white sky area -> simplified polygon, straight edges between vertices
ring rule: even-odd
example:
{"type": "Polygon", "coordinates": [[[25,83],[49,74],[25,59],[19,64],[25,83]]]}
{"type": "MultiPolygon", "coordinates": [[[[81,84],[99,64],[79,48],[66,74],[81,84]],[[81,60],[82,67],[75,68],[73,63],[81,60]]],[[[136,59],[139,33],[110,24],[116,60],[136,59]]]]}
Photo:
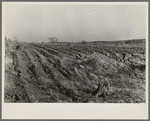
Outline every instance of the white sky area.
{"type": "Polygon", "coordinates": [[[76,42],[84,40],[89,41],[112,41],[116,40],[137,39],[146,39],[147,20],[148,12],[148,7],[147,3],[141,4],[133,4],[127,3],[123,4],[113,4],[115,3],[109,4],[104,4],[96,3],[92,4],[88,3],[84,4],[78,3],[79,4],[67,3],[40,3],[36,2],[30,3],[21,2],[23,3],[11,2],[2,2],[2,21],[5,28],[3,32],[5,32],[6,37],[11,39],[16,36],[20,41],[33,42],[47,42],[49,37],[57,37],[60,42],[66,41],[69,42],[76,42]]]}

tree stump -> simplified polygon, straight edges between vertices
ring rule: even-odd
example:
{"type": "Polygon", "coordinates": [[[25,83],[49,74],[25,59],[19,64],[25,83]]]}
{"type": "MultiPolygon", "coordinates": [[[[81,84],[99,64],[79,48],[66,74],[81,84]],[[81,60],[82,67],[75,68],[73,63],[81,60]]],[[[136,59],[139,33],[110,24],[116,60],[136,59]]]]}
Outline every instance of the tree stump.
{"type": "Polygon", "coordinates": [[[99,83],[98,87],[94,92],[93,90],[93,95],[97,97],[102,95],[105,96],[109,93],[110,86],[109,85],[108,81],[107,81],[103,79],[99,81],[99,83]]]}

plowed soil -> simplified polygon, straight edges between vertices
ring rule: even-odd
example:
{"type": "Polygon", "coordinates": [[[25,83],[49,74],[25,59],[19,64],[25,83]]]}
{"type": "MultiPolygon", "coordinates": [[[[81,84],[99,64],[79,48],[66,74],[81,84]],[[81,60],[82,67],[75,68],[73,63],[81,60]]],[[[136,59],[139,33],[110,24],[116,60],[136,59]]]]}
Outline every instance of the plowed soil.
{"type": "Polygon", "coordinates": [[[65,46],[61,45],[39,44],[19,43],[15,43],[9,40],[7,40],[5,44],[5,93],[4,97],[5,102],[36,103],[53,103],[64,102],[75,103],[144,103],[145,101],[145,53],[138,51],[135,52],[136,48],[132,50],[124,49],[124,51],[119,51],[111,48],[106,50],[98,49],[97,50],[93,48],[93,50],[89,51],[81,47],[77,48],[70,46],[72,45],[65,46]],[[93,93],[97,88],[99,83],[102,80],[108,81],[110,88],[109,93],[105,96],[101,95],[96,97],[93,93]],[[112,51],[109,50],[112,49],[112,51]]]}

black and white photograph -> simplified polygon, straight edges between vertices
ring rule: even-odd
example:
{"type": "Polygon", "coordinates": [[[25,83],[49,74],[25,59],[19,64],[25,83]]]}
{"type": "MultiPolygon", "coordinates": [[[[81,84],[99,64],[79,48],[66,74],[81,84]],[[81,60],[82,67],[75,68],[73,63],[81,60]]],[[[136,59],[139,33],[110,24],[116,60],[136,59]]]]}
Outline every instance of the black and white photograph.
{"type": "Polygon", "coordinates": [[[10,103],[21,104],[45,104],[81,104],[79,105],[88,104],[146,104],[147,101],[148,81],[147,73],[148,69],[148,50],[148,3],[145,2],[141,3],[130,3],[126,2],[120,3],[114,2],[105,4],[100,2],[94,3],[66,2],[62,3],[58,2],[2,2],[2,16],[3,54],[3,69],[4,73],[3,82],[3,100],[4,104],[10,103]]]}

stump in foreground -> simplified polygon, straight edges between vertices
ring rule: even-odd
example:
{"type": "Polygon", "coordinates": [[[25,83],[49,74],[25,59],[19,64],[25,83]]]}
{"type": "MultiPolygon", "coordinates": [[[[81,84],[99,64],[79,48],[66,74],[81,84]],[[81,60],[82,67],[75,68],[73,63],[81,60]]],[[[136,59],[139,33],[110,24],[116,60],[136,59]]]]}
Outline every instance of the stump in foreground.
{"type": "Polygon", "coordinates": [[[102,80],[99,81],[99,83],[98,87],[94,92],[93,90],[93,95],[97,97],[99,96],[103,96],[101,95],[106,96],[108,94],[109,94],[110,87],[108,81],[102,79],[102,80]]]}

